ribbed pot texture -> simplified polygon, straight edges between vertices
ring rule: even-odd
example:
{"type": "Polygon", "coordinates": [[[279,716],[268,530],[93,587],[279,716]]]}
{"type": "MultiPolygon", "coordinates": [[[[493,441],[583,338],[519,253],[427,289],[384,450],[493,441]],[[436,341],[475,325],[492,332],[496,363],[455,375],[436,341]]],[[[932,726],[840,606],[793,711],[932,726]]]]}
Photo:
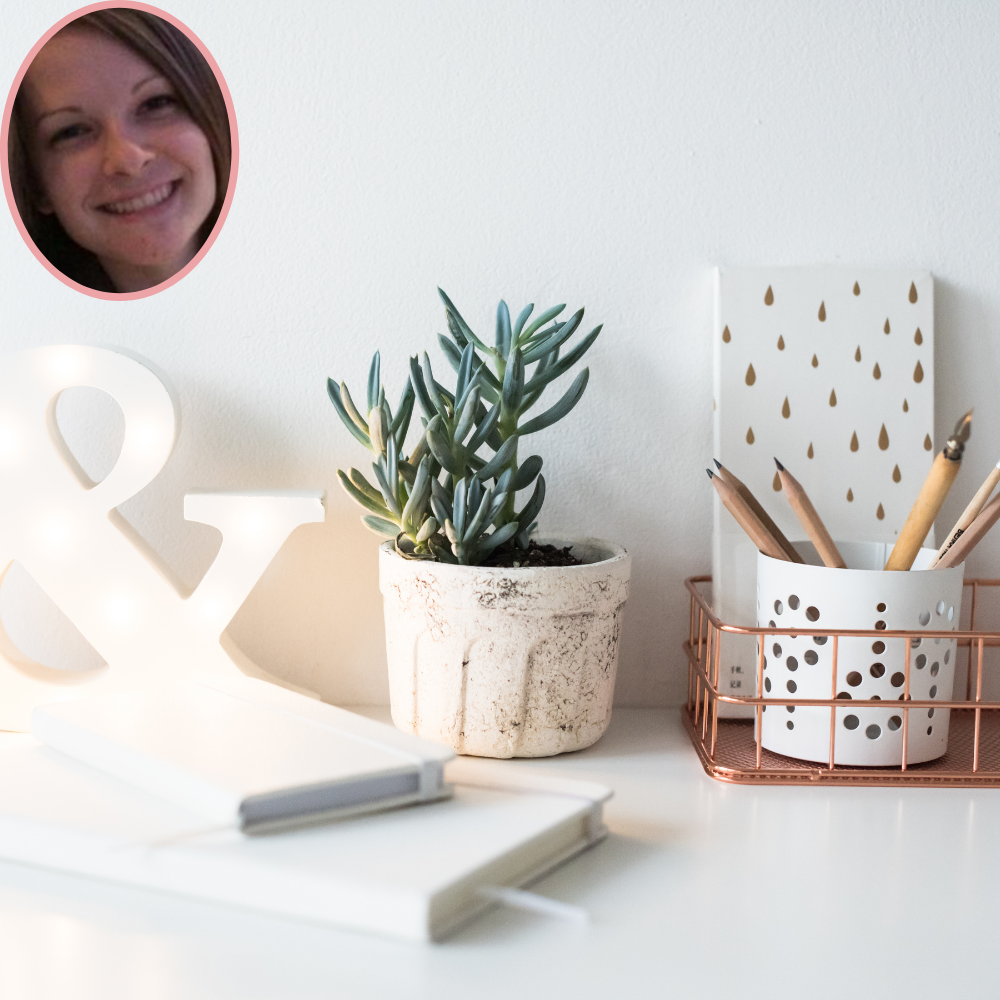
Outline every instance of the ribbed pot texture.
{"type": "Polygon", "coordinates": [[[452,746],[459,753],[498,758],[547,756],[587,747],[601,737],[610,721],[622,611],[628,594],[631,557],[622,547],[592,538],[572,541],[548,540],[560,546],[570,544],[583,566],[535,568],[487,568],[402,559],[389,541],[380,546],[380,588],[383,593],[392,716],[397,728],[452,746]]]}

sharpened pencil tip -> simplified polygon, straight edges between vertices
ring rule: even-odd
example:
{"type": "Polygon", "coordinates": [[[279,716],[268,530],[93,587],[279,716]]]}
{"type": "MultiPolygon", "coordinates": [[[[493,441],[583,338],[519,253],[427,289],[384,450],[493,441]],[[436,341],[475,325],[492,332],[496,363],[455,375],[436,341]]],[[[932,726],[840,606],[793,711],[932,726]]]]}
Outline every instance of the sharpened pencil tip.
{"type": "Polygon", "coordinates": [[[717,459],[713,458],[713,461],[717,467],[717,468],[721,470],[722,466],[721,461],[720,463],[717,459]]]}
{"type": "Polygon", "coordinates": [[[710,480],[712,479],[714,475],[712,471],[710,469],[706,469],[706,472],[710,480]]]}
{"type": "Polygon", "coordinates": [[[784,467],[775,456],[774,460],[777,468],[779,472],[784,471],[784,467]]]}

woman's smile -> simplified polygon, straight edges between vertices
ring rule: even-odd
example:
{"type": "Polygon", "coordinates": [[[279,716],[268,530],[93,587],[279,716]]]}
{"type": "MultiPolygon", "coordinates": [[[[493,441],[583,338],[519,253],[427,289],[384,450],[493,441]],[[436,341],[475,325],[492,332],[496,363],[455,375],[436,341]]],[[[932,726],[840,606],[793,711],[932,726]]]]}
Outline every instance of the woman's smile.
{"type": "Polygon", "coordinates": [[[216,200],[216,176],[208,139],[182,106],[171,85],[154,67],[122,44],[93,30],[68,28],[53,37],[37,55],[25,77],[25,92],[33,130],[31,148],[42,187],[39,211],[56,215],[69,237],[95,254],[119,291],[151,287],[175,273],[192,259],[201,243],[201,230],[216,200]]]}

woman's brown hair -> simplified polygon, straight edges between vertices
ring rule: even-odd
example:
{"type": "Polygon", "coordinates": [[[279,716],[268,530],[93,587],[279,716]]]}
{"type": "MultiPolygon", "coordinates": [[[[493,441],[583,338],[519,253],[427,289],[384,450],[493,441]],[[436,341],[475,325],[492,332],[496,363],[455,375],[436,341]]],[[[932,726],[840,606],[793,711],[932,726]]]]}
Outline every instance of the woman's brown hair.
{"type": "MultiPolygon", "coordinates": [[[[60,30],[89,30],[103,34],[135,52],[171,83],[181,104],[206,137],[210,147],[216,179],[216,198],[199,234],[203,244],[218,221],[229,185],[232,151],[228,112],[218,80],[200,50],[179,28],[151,13],[130,8],[107,8],[78,17],[60,30]]],[[[23,84],[15,98],[8,135],[8,164],[12,193],[22,221],[36,246],[58,269],[77,282],[103,291],[116,291],[94,255],[71,240],[55,216],[37,210],[43,195],[30,155],[29,128],[24,116],[23,84]]]]}

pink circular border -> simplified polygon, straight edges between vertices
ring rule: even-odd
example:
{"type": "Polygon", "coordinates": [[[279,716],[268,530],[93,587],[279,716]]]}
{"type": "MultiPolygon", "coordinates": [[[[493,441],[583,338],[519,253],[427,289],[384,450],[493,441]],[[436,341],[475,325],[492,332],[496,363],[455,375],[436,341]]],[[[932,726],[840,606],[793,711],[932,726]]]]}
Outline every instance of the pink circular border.
{"type": "Polygon", "coordinates": [[[165,290],[182,279],[199,264],[215,241],[227,217],[234,194],[239,164],[239,145],[236,117],[232,98],[224,77],[214,58],[201,40],[182,22],[162,9],[143,3],[126,0],[113,0],[87,5],[66,16],[49,29],[35,45],[23,61],[13,82],[5,105],[0,133],[0,170],[7,202],[16,226],[27,246],[46,269],[68,287],[95,298],[118,302],[144,298],[165,290]],[[207,61],[218,82],[227,108],[231,137],[232,159],[228,189],[216,224],[205,243],[189,264],[170,278],[148,289],[126,293],[107,293],[84,286],[72,280],[52,265],[36,246],[28,233],[15,204],[9,173],[8,150],[8,135],[14,100],[25,73],[44,44],[68,23],[87,13],[114,7],[132,8],[154,14],[178,28],[195,44],[207,61]]]}

